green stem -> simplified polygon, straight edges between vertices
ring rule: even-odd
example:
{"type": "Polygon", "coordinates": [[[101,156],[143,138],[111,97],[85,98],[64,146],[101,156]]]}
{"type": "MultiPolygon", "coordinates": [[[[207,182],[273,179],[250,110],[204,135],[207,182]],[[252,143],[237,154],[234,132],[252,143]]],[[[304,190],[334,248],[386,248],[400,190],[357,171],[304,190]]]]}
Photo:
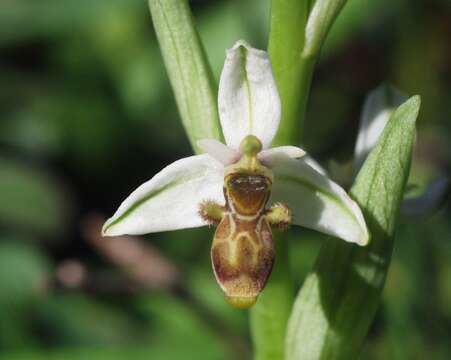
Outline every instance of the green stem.
{"type": "Polygon", "coordinates": [[[289,243],[287,238],[281,234],[276,234],[275,238],[276,258],[273,270],[269,281],[263,292],[260,296],[257,303],[251,310],[251,329],[255,351],[254,358],[260,360],[283,360],[286,329],[287,322],[290,314],[294,296],[294,291],[289,273],[289,243]]]}
{"type": "Polygon", "coordinates": [[[278,133],[274,141],[274,145],[299,144],[302,132],[302,125],[304,120],[306,107],[314,66],[317,58],[303,56],[305,37],[305,28],[309,11],[309,0],[273,0],[271,14],[271,26],[268,50],[270,54],[274,72],[282,104],[282,117],[278,133]]]}
{"type": "MultiPolygon", "coordinates": [[[[305,110],[315,61],[311,58],[301,58],[304,45],[304,30],[308,14],[309,0],[273,0],[271,12],[271,29],[269,43],[269,52],[282,103],[282,118],[278,133],[273,145],[298,144],[300,139],[305,110]]],[[[294,290],[290,274],[288,254],[289,254],[289,243],[287,238],[280,235],[275,237],[276,257],[275,265],[268,284],[251,311],[251,329],[256,360],[284,360],[284,353],[286,328],[293,301],[294,290]]]]}

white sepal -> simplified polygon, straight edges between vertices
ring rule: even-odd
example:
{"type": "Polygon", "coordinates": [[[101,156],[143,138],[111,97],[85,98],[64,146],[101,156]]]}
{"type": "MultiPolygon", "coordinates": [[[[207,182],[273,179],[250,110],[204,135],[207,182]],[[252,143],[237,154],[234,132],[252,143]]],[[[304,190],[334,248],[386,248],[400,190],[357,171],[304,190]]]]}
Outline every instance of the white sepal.
{"type": "Polygon", "coordinates": [[[105,236],[114,236],[126,234],[134,235],[186,228],[198,227],[206,224],[198,214],[200,202],[206,199],[224,203],[222,190],[224,166],[206,154],[188,157],[178,160],[166,167],[151,179],[136,189],[120,206],[114,215],[104,225],[101,233],[105,236]]]}
{"type": "Polygon", "coordinates": [[[221,125],[227,145],[237,150],[241,141],[246,135],[251,134],[257,136],[262,143],[264,149],[269,147],[279,125],[281,110],[280,101],[269,57],[265,51],[254,49],[243,41],[238,41],[226,54],[226,58],[221,75],[219,86],[218,103],[221,125]]]}
{"type": "Polygon", "coordinates": [[[202,139],[197,142],[198,147],[205,152],[226,166],[232,164],[236,162],[240,159],[240,155],[239,151],[231,148],[217,140],[213,139],[202,139]]]}
{"type": "Polygon", "coordinates": [[[362,245],[366,245],[370,239],[363,215],[359,207],[340,186],[333,182],[313,168],[305,161],[286,158],[277,162],[272,168],[275,177],[273,185],[271,202],[280,202],[286,204],[293,212],[293,220],[294,224],[317,230],[324,233],[338,237],[346,241],[362,245]]]}

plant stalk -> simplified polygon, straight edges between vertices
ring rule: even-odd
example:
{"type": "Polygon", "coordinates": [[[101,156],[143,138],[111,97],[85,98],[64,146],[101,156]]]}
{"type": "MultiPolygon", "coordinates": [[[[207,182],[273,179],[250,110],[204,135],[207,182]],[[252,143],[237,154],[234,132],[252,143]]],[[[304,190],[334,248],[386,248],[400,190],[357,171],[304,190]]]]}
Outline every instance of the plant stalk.
{"type": "Polygon", "coordinates": [[[279,130],[274,141],[274,145],[296,145],[300,142],[308,97],[316,58],[302,56],[305,40],[305,31],[309,10],[309,0],[272,0],[270,33],[268,50],[271,58],[273,69],[282,103],[282,115],[279,130]]]}

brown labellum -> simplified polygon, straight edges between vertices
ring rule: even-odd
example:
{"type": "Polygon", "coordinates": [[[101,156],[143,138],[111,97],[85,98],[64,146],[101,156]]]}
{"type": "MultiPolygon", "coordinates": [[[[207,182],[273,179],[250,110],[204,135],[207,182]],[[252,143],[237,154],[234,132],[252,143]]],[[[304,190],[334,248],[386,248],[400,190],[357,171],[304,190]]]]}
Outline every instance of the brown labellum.
{"type": "Polygon", "coordinates": [[[264,288],[272,269],[275,255],[271,230],[271,226],[285,228],[291,221],[291,212],[284,204],[277,204],[266,210],[266,205],[270,197],[273,173],[267,168],[260,164],[256,156],[261,149],[261,144],[258,139],[250,135],[244,139],[240,148],[243,156],[239,162],[226,168],[224,184],[225,207],[208,200],[201,204],[199,214],[208,223],[218,225],[214,237],[211,252],[212,265],[217,281],[224,292],[226,300],[235,307],[242,308],[248,308],[256,302],[258,296],[264,288]]]}
{"type": "Polygon", "coordinates": [[[226,207],[224,216],[217,228],[214,238],[211,253],[213,267],[217,281],[225,293],[227,301],[236,307],[245,308],[253,305],[266,283],[272,268],[274,257],[274,251],[271,230],[264,213],[265,207],[269,197],[271,182],[263,176],[234,174],[228,176],[225,182],[224,193],[226,200],[226,207]]]}

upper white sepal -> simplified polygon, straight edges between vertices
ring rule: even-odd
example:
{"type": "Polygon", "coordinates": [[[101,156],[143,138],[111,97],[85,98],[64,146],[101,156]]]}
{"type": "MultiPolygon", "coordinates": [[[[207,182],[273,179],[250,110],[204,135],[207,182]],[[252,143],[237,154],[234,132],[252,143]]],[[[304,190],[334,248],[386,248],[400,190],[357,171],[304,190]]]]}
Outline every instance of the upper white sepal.
{"type": "Polygon", "coordinates": [[[218,101],[220,120],[226,144],[237,150],[241,141],[245,136],[251,134],[257,136],[262,143],[264,149],[269,147],[275,135],[279,125],[281,113],[281,106],[277,88],[273,74],[270,60],[267,52],[253,48],[243,41],[238,41],[231,49],[227,50],[225,63],[220,77],[218,101]]]}

